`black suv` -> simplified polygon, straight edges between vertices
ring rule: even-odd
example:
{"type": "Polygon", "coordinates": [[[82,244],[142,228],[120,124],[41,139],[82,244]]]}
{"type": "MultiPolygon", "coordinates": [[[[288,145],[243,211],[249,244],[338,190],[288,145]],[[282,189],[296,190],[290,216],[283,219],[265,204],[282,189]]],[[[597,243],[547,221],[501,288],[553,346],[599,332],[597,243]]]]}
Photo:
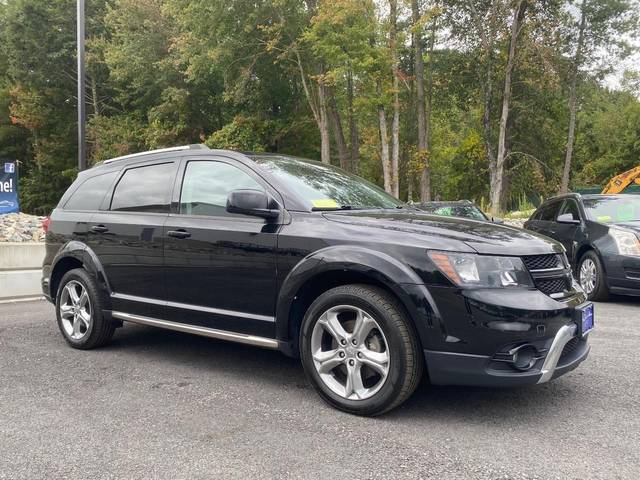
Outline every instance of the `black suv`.
{"type": "Polygon", "coordinates": [[[632,295],[640,295],[640,196],[620,194],[612,195],[583,195],[572,193],[551,198],[542,204],[525,224],[525,228],[558,240],[564,245],[571,263],[582,287],[590,300],[606,300],[609,293],[632,295]]]}
{"type": "Polygon", "coordinates": [[[411,395],[426,370],[432,383],[495,386],[513,386],[546,382],[575,368],[588,354],[587,334],[593,326],[593,308],[573,279],[562,246],[554,241],[523,230],[471,220],[427,215],[402,203],[368,182],[329,165],[280,155],[239,153],[188,146],[116,158],[81,173],[50,216],[42,284],[45,295],[56,305],[57,322],[65,340],[75,348],[88,349],[107,343],[121,322],[132,322],[280,350],[287,355],[300,357],[309,380],[327,402],[352,414],[375,415],[392,409],[411,395]]]}

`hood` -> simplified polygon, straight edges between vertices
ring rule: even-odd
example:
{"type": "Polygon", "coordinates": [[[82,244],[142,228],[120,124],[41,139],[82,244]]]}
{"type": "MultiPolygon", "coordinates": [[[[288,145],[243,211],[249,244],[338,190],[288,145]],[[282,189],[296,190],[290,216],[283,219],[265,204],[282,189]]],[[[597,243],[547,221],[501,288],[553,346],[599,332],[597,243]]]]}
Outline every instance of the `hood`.
{"type": "Polygon", "coordinates": [[[563,247],[557,242],[547,237],[528,231],[514,227],[487,222],[461,218],[430,215],[423,212],[407,210],[403,211],[393,210],[365,210],[361,211],[347,211],[324,213],[325,218],[331,221],[372,228],[385,229],[439,238],[443,238],[442,249],[447,250],[446,239],[461,241],[477,252],[484,254],[507,255],[533,255],[564,252],[563,247]]]}
{"type": "Polygon", "coordinates": [[[640,221],[631,221],[627,222],[617,222],[612,224],[608,224],[608,226],[613,226],[620,227],[625,229],[630,230],[639,235],[640,235],[640,221]]]}

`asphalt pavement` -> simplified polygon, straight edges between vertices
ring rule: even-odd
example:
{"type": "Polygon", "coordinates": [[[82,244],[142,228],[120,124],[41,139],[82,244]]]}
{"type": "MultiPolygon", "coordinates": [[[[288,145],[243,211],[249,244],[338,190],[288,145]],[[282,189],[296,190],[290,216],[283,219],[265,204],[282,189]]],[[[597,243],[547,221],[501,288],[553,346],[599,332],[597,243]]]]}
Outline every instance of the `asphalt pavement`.
{"type": "Polygon", "coordinates": [[[404,406],[380,418],[372,419],[351,416],[327,407],[307,384],[299,363],[276,352],[130,324],[117,331],[111,345],[93,352],[70,349],[57,330],[52,306],[43,300],[0,305],[0,479],[207,478],[332,478],[537,479],[640,479],[640,299],[623,299],[596,305],[596,330],[591,333],[592,354],[578,369],[551,383],[518,389],[496,389],[422,386],[404,406]]]}

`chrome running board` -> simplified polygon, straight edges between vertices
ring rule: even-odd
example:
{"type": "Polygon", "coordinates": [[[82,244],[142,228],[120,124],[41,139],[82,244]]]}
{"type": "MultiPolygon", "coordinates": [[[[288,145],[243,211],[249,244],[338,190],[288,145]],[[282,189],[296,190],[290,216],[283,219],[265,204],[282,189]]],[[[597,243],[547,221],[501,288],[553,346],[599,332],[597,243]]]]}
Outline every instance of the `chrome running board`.
{"type": "Polygon", "coordinates": [[[151,326],[218,339],[262,347],[272,349],[278,349],[278,342],[273,339],[209,328],[205,327],[190,325],[164,320],[157,319],[123,312],[113,311],[112,317],[128,322],[151,326]]]}

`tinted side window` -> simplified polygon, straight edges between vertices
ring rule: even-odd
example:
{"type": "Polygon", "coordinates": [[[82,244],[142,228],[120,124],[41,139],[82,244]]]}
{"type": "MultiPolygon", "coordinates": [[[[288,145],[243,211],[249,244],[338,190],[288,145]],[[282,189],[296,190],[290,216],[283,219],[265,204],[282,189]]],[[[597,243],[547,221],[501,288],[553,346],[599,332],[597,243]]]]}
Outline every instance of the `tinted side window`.
{"type": "Polygon", "coordinates": [[[114,192],[111,204],[111,210],[169,213],[171,187],[173,179],[173,163],[160,164],[138,167],[126,170],[124,174],[116,186],[114,192]]]}
{"type": "Polygon", "coordinates": [[[558,211],[561,204],[560,202],[555,202],[543,207],[540,216],[540,220],[545,221],[555,221],[557,217],[558,211]]]}
{"type": "Polygon", "coordinates": [[[117,176],[118,172],[111,172],[86,179],[75,191],[65,204],[63,209],[70,210],[91,211],[98,210],[107,191],[110,187],[117,176]]]}
{"type": "Polygon", "coordinates": [[[566,200],[562,208],[559,213],[559,215],[566,214],[568,213],[571,214],[574,220],[580,220],[580,217],[577,203],[573,200],[566,200]]]}
{"type": "Polygon", "coordinates": [[[263,187],[256,182],[252,177],[238,168],[222,162],[206,161],[192,161],[187,164],[184,176],[180,200],[180,213],[191,215],[203,215],[214,216],[233,215],[226,212],[226,205],[228,194],[232,191],[238,189],[254,189],[264,191],[263,187]]]}

